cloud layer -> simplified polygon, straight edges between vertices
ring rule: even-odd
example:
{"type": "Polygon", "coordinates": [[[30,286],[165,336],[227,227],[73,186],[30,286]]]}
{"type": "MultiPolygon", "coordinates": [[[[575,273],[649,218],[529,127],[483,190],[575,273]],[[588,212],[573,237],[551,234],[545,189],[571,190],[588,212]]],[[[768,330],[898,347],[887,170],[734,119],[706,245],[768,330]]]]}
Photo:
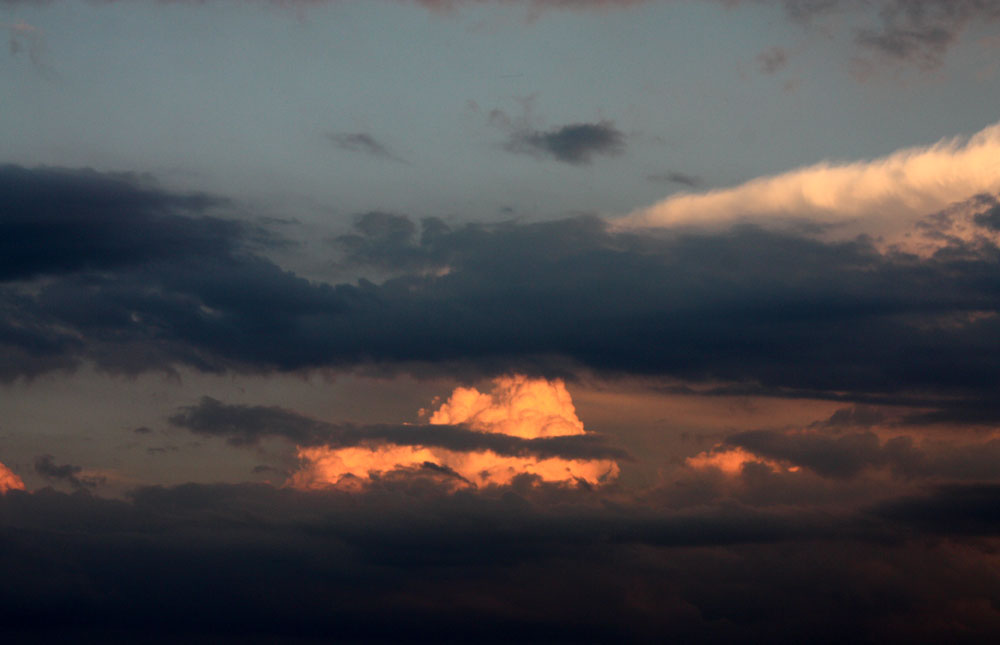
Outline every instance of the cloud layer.
{"type": "Polygon", "coordinates": [[[407,472],[423,471],[450,478],[456,486],[489,486],[510,484],[517,477],[529,477],[544,482],[603,484],[615,479],[620,469],[614,459],[628,457],[623,452],[603,443],[602,438],[585,433],[564,383],[515,375],[494,379],[492,392],[483,393],[473,388],[459,388],[429,418],[430,425],[372,426],[337,426],[310,419],[279,408],[228,406],[209,398],[170,417],[172,423],[205,435],[226,436],[233,445],[255,444],[263,437],[282,437],[296,444],[301,466],[287,482],[295,488],[314,489],[336,486],[355,488],[376,478],[407,472]]]}
{"type": "Polygon", "coordinates": [[[0,616],[9,635],[33,640],[63,638],[122,643],[153,632],[165,640],[244,642],[252,638],[289,642],[434,640],[444,631],[469,641],[683,640],[687,642],[730,642],[746,638],[793,643],[821,633],[831,641],[938,642],[973,634],[990,639],[999,632],[993,599],[999,591],[995,547],[997,486],[945,486],[856,508],[816,513],[793,507],[728,502],[684,508],[622,497],[609,504],[588,490],[508,489],[502,492],[443,494],[443,484],[426,479],[382,480],[365,493],[306,492],[255,485],[193,485],[138,489],[127,502],[44,491],[0,495],[0,532],[5,582],[0,588],[0,616]]]}
{"type": "Polygon", "coordinates": [[[992,125],[968,139],[944,139],[931,146],[905,149],[879,159],[850,163],[822,163],[769,177],[758,178],[736,187],[697,193],[683,193],[631,214],[616,223],[623,227],[718,227],[740,222],[752,222],[767,226],[786,225],[796,220],[838,226],[850,236],[860,233],[898,235],[907,230],[920,218],[983,193],[992,194],[1000,191],[1000,125],[992,125]]]}
{"type": "Polygon", "coordinates": [[[282,269],[263,255],[280,240],[262,230],[217,216],[219,200],[175,195],[125,178],[84,171],[8,167],[0,173],[5,202],[14,205],[0,215],[3,243],[14,252],[1,258],[0,377],[7,380],[90,362],[111,372],[134,373],[183,365],[206,371],[263,371],[376,366],[419,373],[445,369],[486,376],[509,372],[562,377],[583,370],[735,384],[762,392],[871,400],[901,399],[955,421],[986,422],[998,414],[992,393],[1000,380],[1000,368],[990,358],[997,350],[996,199],[984,196],[917,220],[912,231],[935,244],[919,257],[862,238],[826,242],[800,233],[747,226],[718,230],[620,231],[589,217],[531,224],[470,224],[453,228],[434,218],[418,224],[401,215],[369,214],[337,245],[342,265],[395,276],[379,284],[366,281],[333,285],[311,282],[282,269]]]}

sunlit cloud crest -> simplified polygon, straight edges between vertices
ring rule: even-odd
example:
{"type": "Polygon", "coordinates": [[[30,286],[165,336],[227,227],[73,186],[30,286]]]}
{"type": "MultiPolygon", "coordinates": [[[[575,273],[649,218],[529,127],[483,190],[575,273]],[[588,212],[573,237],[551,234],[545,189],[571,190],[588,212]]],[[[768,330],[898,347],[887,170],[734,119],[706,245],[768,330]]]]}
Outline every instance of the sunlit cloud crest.
{"type": "MultiPolygon", "coordinates": [[[[303,467],[289,478],[289,486],[304,489],[316,489],[337,486],[343,488],[356,487],[373,478],[399,472],[424,473],[451,478],[456,487],[477,487],[511,484],[519,475],[534,477],[546,482],[574,484],[581,482],[596,485],[615,479],[619,473],[619,465],[613,460],[601,460],[503,456],[490,451],[461,452],[438,447],[380,445],[336,448],[326,446],[298,448],[298,454],[303,467]]],[[[562,381],[531,378],[521,375],[494,378],[492,391],[482,392],[475,388],[457,387],[450,397],[428,416],[431,425],[463,425],[473,432],[494,433],[529,439],[587,434],[577,415],[571,397],[562,381]]]]}
{"type": "Polygon", "coordinates": [[[25,490],[25,484],[19,476],[2,463],[0,463],[0,494],[4,494],[11,490],[25,490]]]}

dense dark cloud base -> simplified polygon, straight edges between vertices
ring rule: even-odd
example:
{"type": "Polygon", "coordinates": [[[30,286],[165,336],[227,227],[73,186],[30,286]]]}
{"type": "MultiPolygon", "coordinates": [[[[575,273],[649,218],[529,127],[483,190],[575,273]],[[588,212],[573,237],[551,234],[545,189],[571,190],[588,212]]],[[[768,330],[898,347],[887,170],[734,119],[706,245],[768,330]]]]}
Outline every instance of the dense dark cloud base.
{"type": "Polygon", "coordinates": [[[995,535],[1000,526],[982,512],[1000,501],[997,487],[950,488],[880,507],[826,516],[784,508],[766,509],[730,504],[671,510],[635,500],[609,505],[594,493],[532,487],[442,496],[434,481],[384,481],[361,496],[338,493],[304,493],[261,486],[187,486],[139,490],[128,503],[54,492],[12,493],[0,498],[4,583],[0,589],[4,631],[26,641],[62,638],[118,641],[182,642],[195,637],[224,642],[435,641],[629,642],[668,638],[692,642],[988,642],[1000,635],[1000,586],[995,535]],[[942,503],[954,510],[944,518],[931,510],[942,503]]]}

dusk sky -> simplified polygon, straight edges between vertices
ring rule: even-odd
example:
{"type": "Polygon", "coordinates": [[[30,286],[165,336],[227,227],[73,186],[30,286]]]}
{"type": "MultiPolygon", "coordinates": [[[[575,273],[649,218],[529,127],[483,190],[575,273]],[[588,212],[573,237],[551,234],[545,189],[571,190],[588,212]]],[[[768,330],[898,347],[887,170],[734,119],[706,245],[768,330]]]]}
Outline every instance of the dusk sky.
{"type": "Polygon", "coordinates": [[[0,632],[17,642],[292,643],[360,641],[1000,643],[1000,0],[0,0],[0,352],[0,632]]]}

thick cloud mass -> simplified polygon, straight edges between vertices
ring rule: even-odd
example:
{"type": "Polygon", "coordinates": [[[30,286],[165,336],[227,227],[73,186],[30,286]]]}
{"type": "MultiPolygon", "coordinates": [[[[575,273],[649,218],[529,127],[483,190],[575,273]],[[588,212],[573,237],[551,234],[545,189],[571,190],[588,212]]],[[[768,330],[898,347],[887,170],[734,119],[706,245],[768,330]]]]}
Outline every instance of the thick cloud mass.
{"type": "Polygon", "coordinates": [[[57,210],[20,197],[0,217],[8,246],[34,245],[32,259],[5,259],[7,276],[47,275],[45,281],[0,283],[0,373],[6,380],[92,360],[104,369],[129,373],[184,364],[205,370],[280,370],[373,364],[417,371],[445,365],[487,374],[510,371],[556,375],[579,369],[743,383],[764,392],[870,400],[906,396],[910,403],[995,417],[994,393],[1000,382],[1000,367],[995,360],[1000,335],[998,250],[989,227],[996,200],[978,197],[966,206],[969,235],[953,237],[948,213],[921,220],[922,235],[935,235],[940,247],[926,258],[877,248],[866,238],[834,243],[745,225],[717,232],[613,232],[600,220],[585,217],[535,224],[473,224],[452,228],[432,218],[418,227],[401,216],[371,215],[361,219],[345,250],[347,260],[398,276],[381,283],[322,285],[293,275],[251,250],[267,238],[250,229],[197,213],[190,201],[97,173],[9,168],[5,191],[16,197],[22,184],[43,184],[51,194],[78,191],[57,210]],[[132,252],[119,230],[139,229],[143,254],[132,252]],[[69,239],[81,240],[71,260],[61,257],[69,239]],[[91,217],[109,202],[115,217],[91,217]],[[183,214],[160,211],[177,202],[187,209],[183,214]],[[109,261],[106,246],[125,249],[109,261]]]}
{"type": "Polygon", "coordinates": [[[12,491],[0,497],[0,563],[4,572],[0,608],[5,632],[16,638],[130,642],[153,633],[167,643],[209,638],[214,642],[426,641],[439,641],[443,632],[464,641],[573,642],[587,641],[782,642],[987,642],[1000,632],[994,600],[1000,590],[994,539],[981,537],[997,528],[988,511],[999,501],[995,487],[948,487],[850,512],[820,513],[728,503],[682,510],[626,498],[605,504],[591,491],[541,488],[446,495],[432,476],[425,479],[383,480],[363,494],[305,492],[247,485],[139,489],[129,501],[104,500],[90,495],[12,491]]]}
{"type": "Polygon", "coordinates": [[[219,202],[215,199],[200,195],[176,195],[143,185],[142,178],[127,174],[102,174],[94,171],[53,168],[28,169],[4,164],[0,169],[0,191],[5,207],[0,219],[0,282],[85,270],[114,270],[168,258],[198,257],[229,252],[240,232],[238,223],[204,216],[192,219],[191,214],[200,215],[219,202]]]}

